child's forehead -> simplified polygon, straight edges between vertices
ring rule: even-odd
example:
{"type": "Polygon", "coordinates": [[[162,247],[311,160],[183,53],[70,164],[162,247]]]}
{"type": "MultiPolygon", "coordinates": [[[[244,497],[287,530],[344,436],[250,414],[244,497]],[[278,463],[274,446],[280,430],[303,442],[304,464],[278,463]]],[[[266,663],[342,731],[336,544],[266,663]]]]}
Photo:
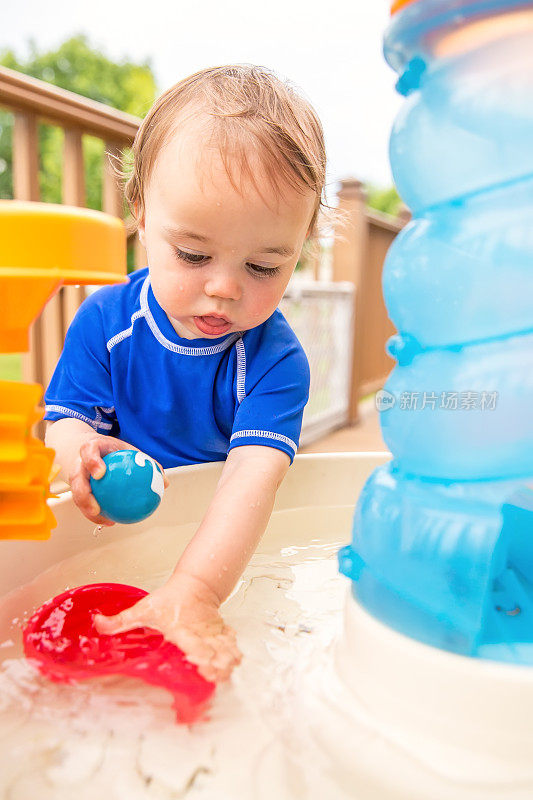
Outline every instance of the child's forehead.
{"type": "Polygon", "coordinates": [[[156,159],[151,183],[170,194],[187,189],[194,190],[205,196],[211,195],[248,201],[262,200],[266,205],[277,208],[286,204],[301,204],[306,195],[315,198],[313,190],[301,191],[282,179],[277,179],[265,162],[265,154],[254,144],[237,146],[230,141],[226,142],[216,136],[207,114],[178,120],[156,159]]]}
{"type": "MultiPolygon", "coordinates": [[[[199,117],[191,117],[178,121],[170,133],[155,162],[161,169],[194,172],[199,182],[203,182],[207,179],[214,180],[222,178],[231,182],[243,177],[243,147],[237,147],[237,143],[220,136],[206,114],[199,117]]],[[[259,181],[267,178],[264,159],[259,149],[251,146],[246,149],[245,160],[253,166],[253,172],[259,181]]]]}

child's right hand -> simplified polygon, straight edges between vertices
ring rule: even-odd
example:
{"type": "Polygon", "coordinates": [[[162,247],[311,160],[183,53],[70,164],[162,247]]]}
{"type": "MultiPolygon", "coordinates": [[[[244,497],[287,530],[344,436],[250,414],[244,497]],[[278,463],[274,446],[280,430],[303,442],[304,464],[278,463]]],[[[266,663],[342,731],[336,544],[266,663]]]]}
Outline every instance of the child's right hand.
{"type": "MultiPolygon", "coordinates": [[[[91,491],[90,478],[101,479],[105,473],[106,467],[102,457],[112,452],[125,449],[137,449],[130,444],[114,437],[95,434],[84,441],[80,448],[80,453],[68,480],[71,489],[74,502],[83,514],[91,521],[98,525],[107,526],[116,524],[100,514],[100,507],[91,491]]],[[[169,484],[163,470],[165,489],[169,484]]]]}
{"type": "Polygon", "coordinates": [[[240,663],[242,656],[237,645],[235,632],[224,621],[219,612],[220,601],[213,591],[201,580],[192,575],[176,570],[167,582],[129,608],[116,615],[109,617],[99,614],[95,616],[94,621],[99,634],[112,635],[139,627],[146,627],[158,630],[163,634],[166,640],[174,643],[183,651],[190,662],[196,664],[200,673],[206,680],[217,682],[227,680],[235,666],[240,663]]]}

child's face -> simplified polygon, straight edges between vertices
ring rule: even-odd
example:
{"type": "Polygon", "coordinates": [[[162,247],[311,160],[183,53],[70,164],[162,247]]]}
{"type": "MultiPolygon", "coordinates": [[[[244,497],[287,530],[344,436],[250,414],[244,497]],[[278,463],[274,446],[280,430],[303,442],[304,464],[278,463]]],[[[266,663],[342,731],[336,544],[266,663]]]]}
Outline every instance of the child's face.
{"type": "Polygon", "coordinates": [[[281,196],[258,171],[256,178],[261,196],[250,182],[245,181],[240,193],[233,188],[217,150],[201,145],[202,133],[189,127],[186,133],[180,132],[159,152],[145,195],[145,216],[139,227],[139,234],[147,252],[153,292],[158,302],[168,315],[179,335],[186,338],[214,338],[230,332],[250,329],[265,321],[277,307],[297,262],[312,218],[316,200],[315,193],[307,189],[304,195],[287,186],[281,196]]]}

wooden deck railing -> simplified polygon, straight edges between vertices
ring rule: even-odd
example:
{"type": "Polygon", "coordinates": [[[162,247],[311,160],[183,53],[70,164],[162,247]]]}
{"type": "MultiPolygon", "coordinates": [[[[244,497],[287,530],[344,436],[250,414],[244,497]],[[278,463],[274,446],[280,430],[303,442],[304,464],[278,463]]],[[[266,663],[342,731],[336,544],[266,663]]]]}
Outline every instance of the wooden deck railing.
{"type": "MultiPolygon", "coordinates": [[[[59,126],[64,132],[62,203],[80,206],[86,206],[84,165],[82,145],[84,135],[96,136],[104,141],[102,208],[109,213],[122,217],[124,202],[108,157],[116,157],[132,143],[140,122],[138,118],[0,66],[0,106],[14,114],[13,166],[14,199],[39,201],[39,165],[38,124],[44,122],[59,126]]],[[[346,345],[353,348],[353,365],[351,378],[350,421],[357,421],[358,399],[382,386],[394,363],[385,351],[386,339],[395,332],[386,312],[381,289],[383,262],[387,249],[405,221],[367,211],[361,182],[351,179],[342,181],[338,196],[339,207],[347,213],[348,225],[336,233],[333,250],[333,281],[351,281],[356,286],[354,341],[346,345]]],[[[84,287],[65,287],[49,302],[40,318],[32,327],[30,353],[24,358],[24,380],[47,384],[61,351],[66,330],[85,294],[84,287]]],[[[144,250],[135,236],[135,266],[142,266],[146,263],[144,250]]]]}
{"type": "MultiPolygon", "coordinates": [[[[84,134],[103,139],[106,154],[103,159],[102,204],[103,210],[116,216],[122,216],[123,205],[122,198],[109,158],[120,155],[124,147],[131,146],[140,122],[138,118],[6,68],[0,66],[0,106],[14,114],[13,154],[13,198],[20,200],[40,201],[38,125],[44,122],[60,127],[64,132],[62,202],[69,205],[86,206],[85,178],[82,143],[84,134]]],[[[61,351],[66,330],[77,308],[85,296],[84,287],[64,287],[46,306],[41,316],[32,327],[30,337],[30,352],[24,359],[24,379],[46,385],[61,351]]],[[[135,259],[138,265],[143,264],[144,256],[141,248],[137,245],[135,259]]]]}
{"type": "Polygon", "coordinates": [[[352,423],[358,421],[358,406],[360,399],[382,387],[395,362],[386,352],[385,345],[388,339],[396,330],[389,318],[382,294],[382,275],[385,256],[394,238],[410,218],[407,208],[399,218],[370,211],[366,205],[366,196],[360,181],[353,179],[342,180],[338,196],[338,206],[346,213],[347,225],[340,225],[334,240],[333,255],[333,281],[351,281],[356,286],[355,301],[355,317],[349,418],[352,423]]]}

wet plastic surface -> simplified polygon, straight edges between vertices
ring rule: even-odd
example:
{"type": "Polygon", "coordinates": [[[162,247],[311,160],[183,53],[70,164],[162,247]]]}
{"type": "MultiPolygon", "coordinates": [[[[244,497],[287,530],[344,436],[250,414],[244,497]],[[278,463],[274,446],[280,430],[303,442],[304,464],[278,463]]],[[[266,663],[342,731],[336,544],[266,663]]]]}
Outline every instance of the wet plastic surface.
{"type": "Polygon", "coordinates": [[[200,717],[215,689],[215,684],[207,681],[199,674],[196,666],[187,661],[182,651],[175,645],[165,640],[162,634],[149,628],[139,628],[111,636],[98,633],[93,621],[96,614],[112,615],[132,606],[147,594],[144,590],[124,584],[100,583],[82,586],[71,589],[48,601],[35,612],[28,622],[23,635],[25,656],[37,660],[39,670],[53,681],[69,683],[105,675],[118,674],[139,678],[148,683],[160,686],[172,693],[178,722],[189,723],[200,717]]]}

